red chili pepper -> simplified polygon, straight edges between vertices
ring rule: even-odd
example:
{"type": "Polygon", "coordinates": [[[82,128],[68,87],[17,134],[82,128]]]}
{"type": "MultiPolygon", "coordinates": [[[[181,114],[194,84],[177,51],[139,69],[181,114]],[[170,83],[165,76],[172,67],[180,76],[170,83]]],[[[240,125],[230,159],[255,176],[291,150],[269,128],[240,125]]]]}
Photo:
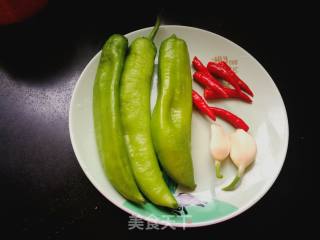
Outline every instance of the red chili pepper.
{"type": "Polygon", "coordinates": [[[232,113],[224,109],[219,108],[215,107],[209,107],[211,111],[212,112],[219,117],[230,123],[230,124],[236,128],[239,128],[245,130],[243,131],[247,131],[249,130],[249,126],[240,118],[232,113]]]}
{"type": "Polygon", "coordinates": [[[221,96],[223,98],[227,98],[228,96],[227,97],[228,94],[224,91],[223,90],[223,86],[218,80],[213,77],[203,63],[195,56],[193,59],[192,63],[194,67],[197,71],[193,76],[196,81],[205,87],[207,87],[211,89],[221,96]],[[196,73],[199,72],[201,73],[196,73]]]}
{"type": "Polygon", "coordinates": [[[236,83],[239,87],[241,89],[253,97],[254,95],[252,91],[245,82],[241,80],[231,68],[224,62],[222,61],[217,63],[213,62],[209,62],[207,66],[207,68],[211,74],[222,78],[229,82],[232,85],[237,89],[234,85],[233,83],[236,83]]]}
{"type": "MultiPolygon", "coordinates": [[[[224,87],[223,86],[224,91],[228,94],[229,98],[238,98],[246,102],[251,103],[252,103],[252,99],[247,95],[241,91],[242,92],[238,92],[235,90],[230,88],[224,87]]],[[[223,98],[219,95],[219,94],[212,90],[211,89],[205,88],[204,91],[204,98],[208,100],[217,99],[223,98]]]]}
{"type": "Polygon", "coordinates": [[[194,104],[198,109],[198,110],[204,114],[205,114],[214,121],[216,120],[216,117],[213,111],[210,110],[210,108],[205,101],[196,91],[192,90],[192,99],[194,104]]]}
{"type": "Polygon", "coordinates": [[[246,83],[238,77],[238,76],[226,62],[222,61],[218,63],[218,64],[224,68],[232,75],[233,75],[233,76],[236,80],[237,78],[238,84],[242,90],[249,94],[249,95],[253,97],[254,95],[252,91],[246,83]]]}
{"type": "Polygon", "coordinates": [[[217,80],[213,77],[207,74],[200,72],[196,72],[193,74],[193,78],[199,83],[206,88],[212,89],[213,91],[217,93],[223,98],[227,98],[229,97],[225,90],[224,89],[223,85],[217,80]]]}
{"type": "Polygon", "coordinates": [[[195,56],[193,59],[192,63],[194,67],[197,70],[195,71],[206,73],[210,75],[211,75],[210,73],[203,63],[195,56]]]}
{"type": "Polygon", "coordinates": [[[239,92],[241,91],[240,87],[238,83],[238,80],[233,77],[235,76],[232,75],[225,69],[221,66],[214,62],[209,62],[207,66],[208,71],[213,75],[218,77],[222,78],[228,82],[239,92]]]}

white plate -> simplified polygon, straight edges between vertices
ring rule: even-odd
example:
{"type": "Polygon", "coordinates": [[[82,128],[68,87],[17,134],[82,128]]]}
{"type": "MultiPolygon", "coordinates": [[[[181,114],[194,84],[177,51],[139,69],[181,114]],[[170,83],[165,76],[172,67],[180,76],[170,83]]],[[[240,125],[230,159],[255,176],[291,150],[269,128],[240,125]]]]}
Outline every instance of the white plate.
{"type": "MultiPolygon", "coordinates": [[[[154,42],[159,48],[161,41],[174,33],[187,42],[191,61],[194,56],[198,56],[205,64],[210,60],[227,60],[231,66],[236,68],[238,74],[252,89],[255,94],[253,105],[234,100],[214,101],[209,104],[227,109],[241,117],[249,124],[251,133],[257,141],[258,152],[255,163],[247,172],[238,188],[231,192],[225,192],[220,189],[231,181],[236,172],[235,168],[228,160],[222,169],[224,176],[222,180],[215,179],[214,168],[214,163],[209,154],[209,128],[211,124],[194,109],[192,123],[192,154],[197,187],[195,191],[184,194],[180,188],[175,189],[174,184],[170,183],[180,204],[185,207],[178,212],[169,212],[156,207],[150,203],[146,204],[142,209],[127,201],[113,189],[104,173],[98,156],[94,133],[92,107],[92,94],[94,79],[100,56],[100,52],[90,61],[83,71],[77,83],[72,97],[69,115],[69,129],[73,148],[81,167],[94,186],[111,202],[128,213],[155,223],[168,224],[173,226],[194,227],[214,224],[231,218],[241,213],[253,205],[265,194],[275,181],[281,169],[285,159],[288,143],[288,122],[285,107],[279,91],[269,75],[257,60],[236,44],[216,34],[196,28],[181,26],[161,26],[154,42]]],[[[147,35],[151,28],[145,28],[125,35],[130,41],[139,36],[147,35]]],[[[152,107],[156,99],[156,73],[151,98],[152,107]]],[[[223,121],[218,120],[230,133],[234,129],[223,121]]],[[[193,82],[194,89],[202,93],[202,88],[193,82]]]]}

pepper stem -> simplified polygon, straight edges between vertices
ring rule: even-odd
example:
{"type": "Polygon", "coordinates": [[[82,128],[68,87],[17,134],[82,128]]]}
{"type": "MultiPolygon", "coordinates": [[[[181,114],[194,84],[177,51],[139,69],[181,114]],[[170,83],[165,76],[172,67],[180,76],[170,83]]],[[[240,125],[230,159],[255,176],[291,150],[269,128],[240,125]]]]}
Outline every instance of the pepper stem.
{"type": "Polygon", "coordinates": [[[215,164],[215,169],[216,177],[219,178],[223,178],[223,174],[222,176],[220,169],[221,164],[219,160],[218,162],[216,159],[215,164]]]}
{"type": "Polygon", "coordinates": [[[241,178],[243,175],[245,169],[241,167],[238,170],[237,174],[231,183],[227,186],[222,189],[222,190],[227,191],[231,191],[235,189],[238,183],[241,179],[241,178]]]}
{"type": "Polygon", "coordinates": [[[151,32],[149,33],[148,38],[153,41],[156,34],[157,34],[160,24],[160,20],[159,15],[156,20],[156,22],[151,32]]]}

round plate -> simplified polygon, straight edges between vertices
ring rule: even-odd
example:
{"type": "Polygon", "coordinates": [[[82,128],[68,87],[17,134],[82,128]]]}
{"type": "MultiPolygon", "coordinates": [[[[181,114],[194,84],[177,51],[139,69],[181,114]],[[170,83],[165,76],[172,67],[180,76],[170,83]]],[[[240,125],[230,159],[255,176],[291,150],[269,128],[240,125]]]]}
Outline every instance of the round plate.
{"type": "MultiPolygon", "coordinates": [[[[229,183],[236,173],[236,169],[229,159],[223,164],[222,171],[224,178],[220,180],[215,178],[214,169],[214,162],[209,155],[209,142],[210,122],[195,110],[193,111],[192,126],[192,152],[195,177],[197,188],[191,192],[187,192],[167,179],[168,184],[181,206],[178,210],[171,211],[157,207],[149,202],[142,207],[136,206],[125,199],[112,187],[104,173],[98,155],[94,132],[92,108],[92,94],[96,70],[99,62],[100,52],[90,61],[83,71],[77,83],[72,97],[69,115],[69,129],[73,148],[81,167],[94,186],[111,202],[128,213],[151,222],[181,227],[194,227],[214,224],[235,217],[253,205],[265,194],[275,181],[281,169],[285,159],[288,142],[288,122],[285,107],[279,91],[269,75],[257,60],[236,44],[216,34],[200,29],[183,26],[161,26],[155,40],[155,44],[159,48],[161,41],[174,34],[185,40],[189,47],[190,62],[195,55],[205,63],[212,61],[226,61],[251,88],[255,94],[252,105],[236,100],[213,101],[209,104],[227,109],[244,119],[250,127],[249,132],[256,138],[258,152],[255,163],[247,170],[241,183],[236,190],[229,192],[222,191],[221,188],[229,183]]],[[[146,36],[152,28],[145,28],[125,35],[131,41],[139,36],[146,36]]],[[[157,64],[157,58],[152,91],[151,104],[153,108],[156,99],[157,64]]],[[[221,123],[229,132],[235,131],[228,124],[218,119],[217,122],[221,123]]],[[[197,83],[193,83],[193,88],[202,94],[203,89],[197,83]]]]}

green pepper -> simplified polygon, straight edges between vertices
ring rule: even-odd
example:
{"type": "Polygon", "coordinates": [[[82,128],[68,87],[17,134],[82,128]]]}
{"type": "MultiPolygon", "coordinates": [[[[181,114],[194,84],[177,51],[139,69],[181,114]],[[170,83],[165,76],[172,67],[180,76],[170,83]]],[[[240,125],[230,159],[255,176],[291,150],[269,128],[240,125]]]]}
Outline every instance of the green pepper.
{"type": "Polygon", "coordinates": [[[120,86],[120,101],[121,117],[130,160],[134,175],[140,189],[150,201],[157,205],[172,208],[178,207],[177,203],[165,182],[157,160],[152,141],[150,125],[151,118],[150,101],[151,84],[154,70],[154,62],[156,54],[156,49],[153,40],[159,26],[159,19],[153,30],[148,37],[140,37],[135,39],[132,43],[129,49],[129,53],[126,59],[120,86]]]}
{"type": "Polygon", "coordinates": [[[100,157],[106,174],[114,188],[126,198],[136,203],[140,204],[144,202],[144,198],[137,187],[132,171],[125,146],[125,141],[121,124],[119,100],[119,85],[123,68],[126,53],[128,46],[128,40],[124,37],[120,35],[112,35],[107,41],[103,47],[100,60],[95,79],[93,93],[93,111],[96,140],[100,157]]]}
{"type": "Polygon", "coordinates": [[[152,117],[152,134],[154,146],[161,164],[169,176],[176,182],[181,185],[193,190],[196,186],[194,179],[193,168],[191,153],[191,129],[192,107],[192,81],[190,63],[188,49],[184,40],[177,38],[174,34],[171,37],[163,41],[160,48],[158,64],[158,95],[157,100],[152,117]]]}

